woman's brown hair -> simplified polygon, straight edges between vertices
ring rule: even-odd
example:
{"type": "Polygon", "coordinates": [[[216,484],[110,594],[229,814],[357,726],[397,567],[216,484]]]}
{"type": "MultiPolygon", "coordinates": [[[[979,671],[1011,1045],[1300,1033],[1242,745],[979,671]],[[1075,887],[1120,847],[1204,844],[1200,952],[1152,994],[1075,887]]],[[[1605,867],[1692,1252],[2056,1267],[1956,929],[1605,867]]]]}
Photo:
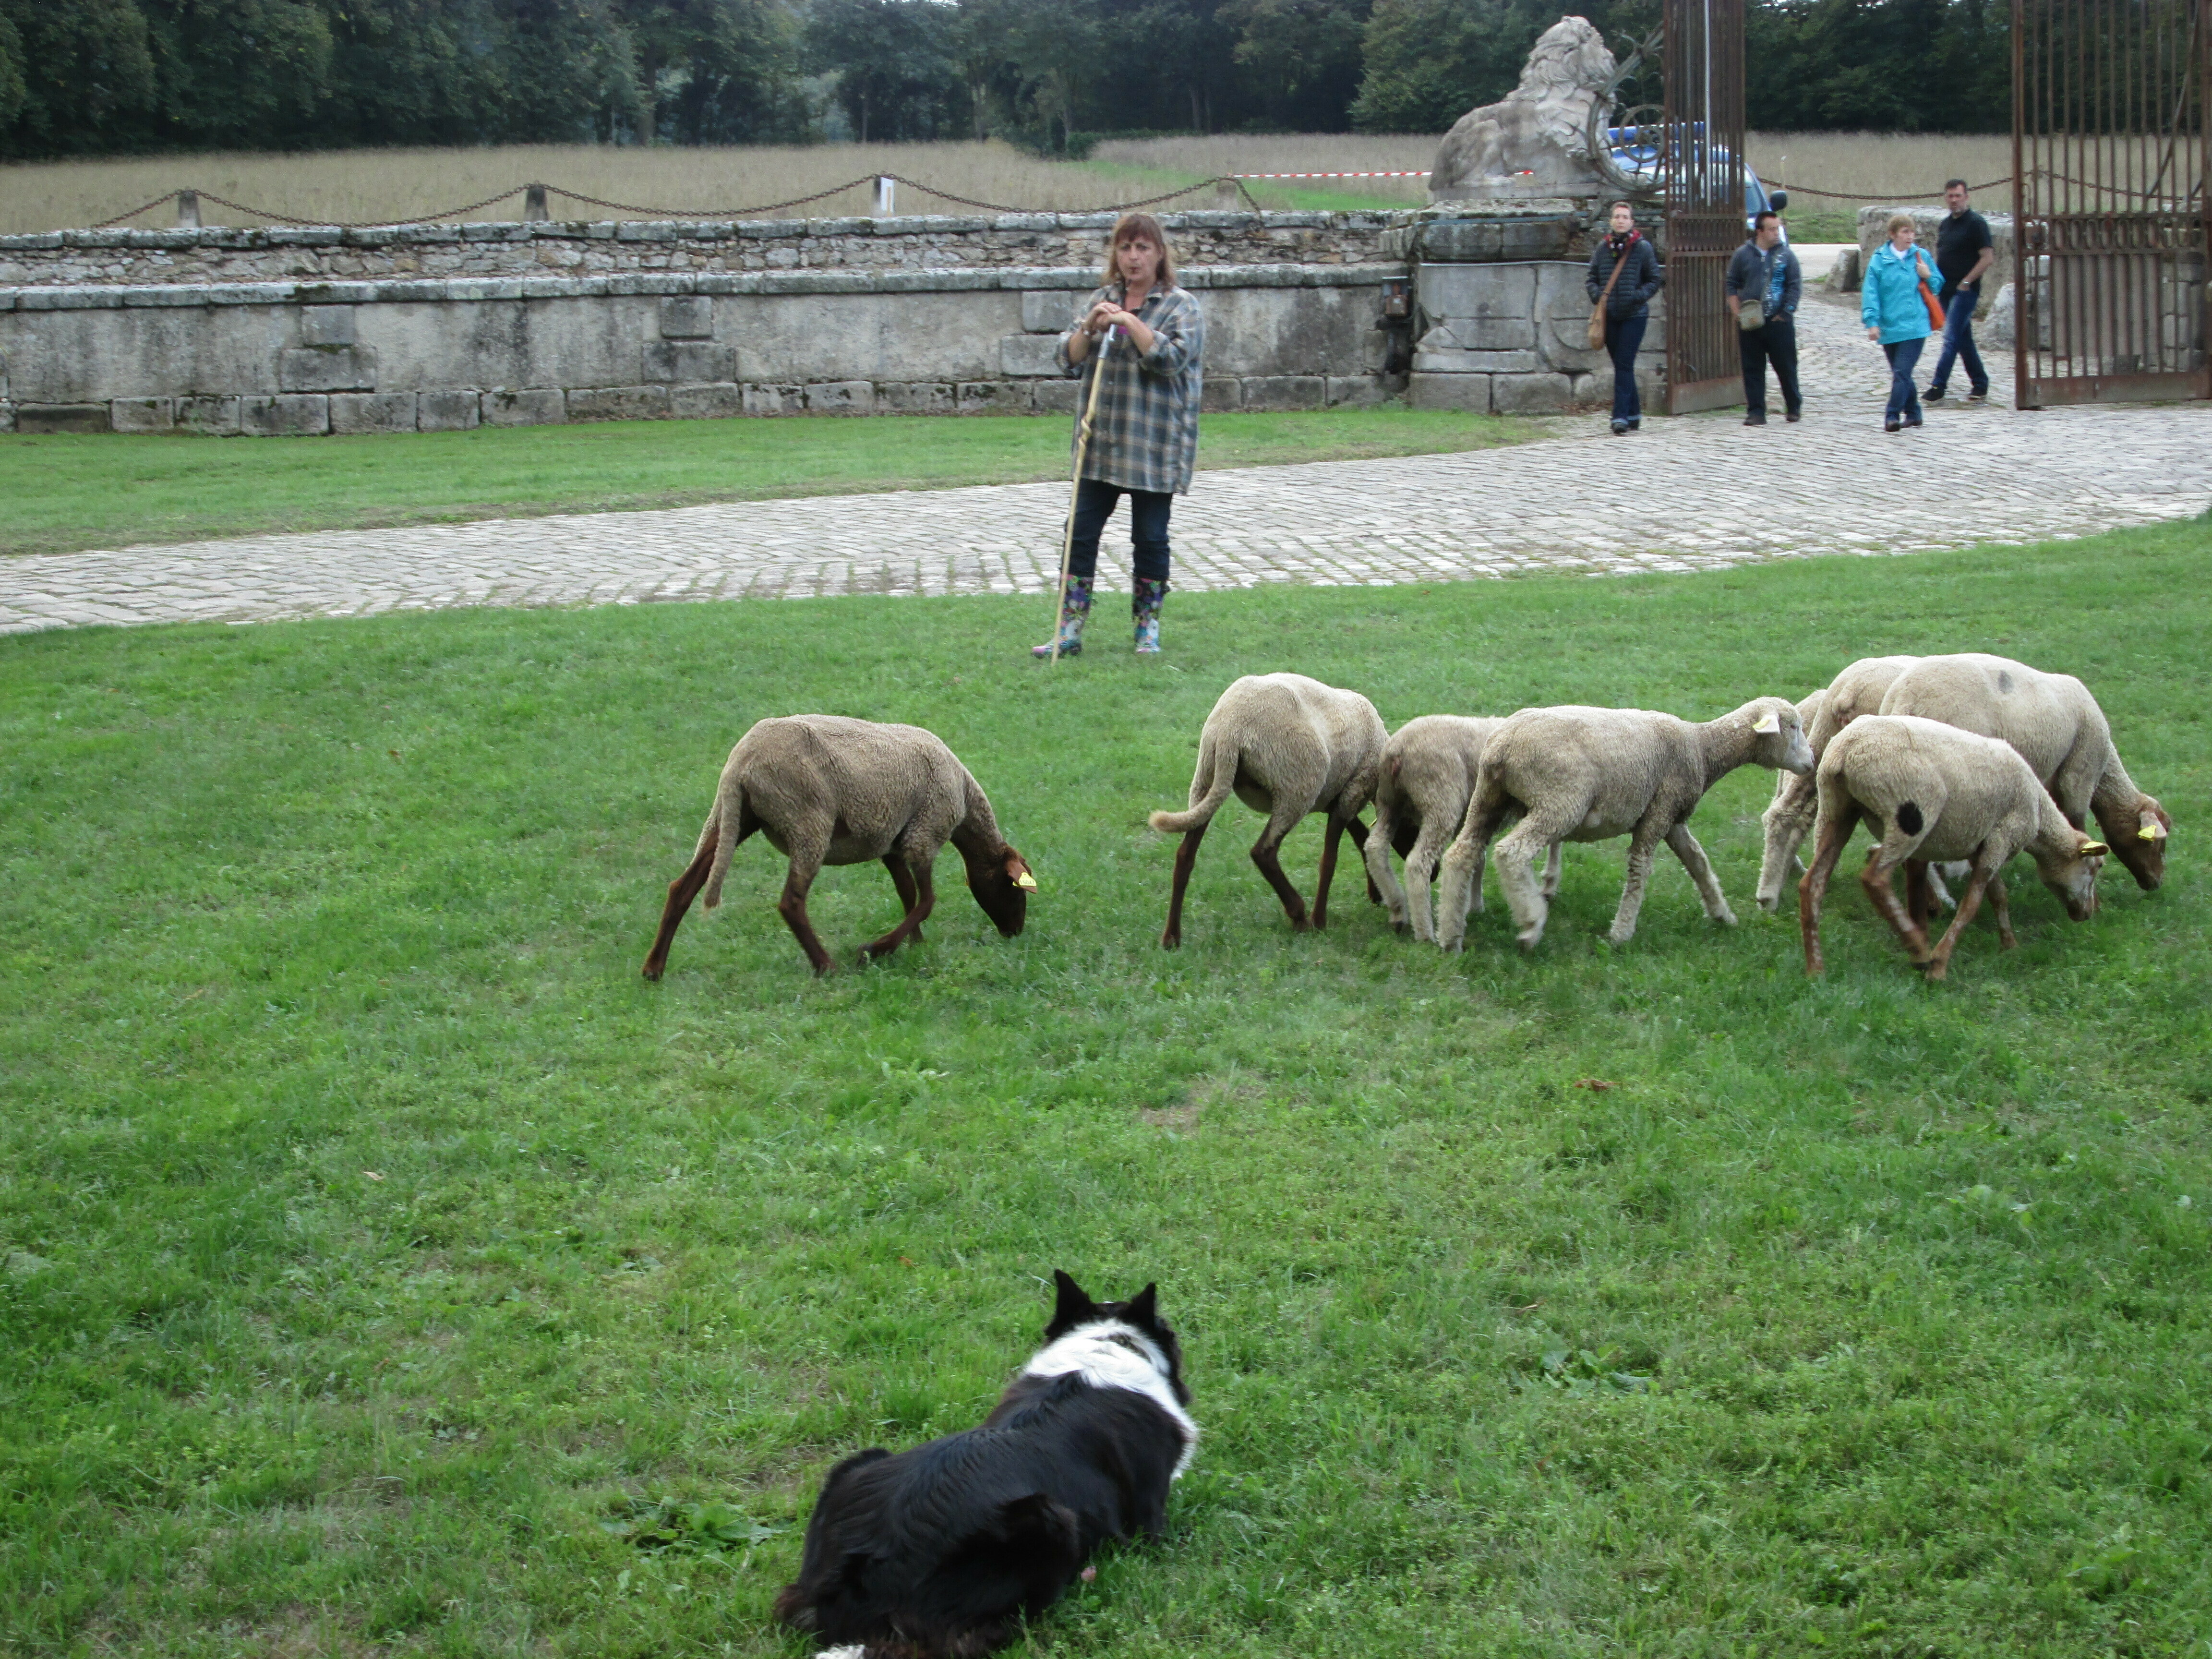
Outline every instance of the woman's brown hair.
{"type": "Polygon", "coordinates": [[[1891,216],[1887,224],[1885,233],[1886,238],[1893,238],[1900,228],[1917,228],[1917,222],[1911,214],[1899,213],[1891,216]]]}
{"type": "Polygon", "coordinates": [[[1117,257],[1119,249],[1124,243],[1140,236],[1150,240],[1160,249],[1160,259],[1155,287],[1163,290],[1176,286],[1172,251],[1159,221],[1149,213],[1132,212],[1124,214],[1115,225],[1107,244],[1102,286],[1111,287],[1120,282],[1117,257]]]}

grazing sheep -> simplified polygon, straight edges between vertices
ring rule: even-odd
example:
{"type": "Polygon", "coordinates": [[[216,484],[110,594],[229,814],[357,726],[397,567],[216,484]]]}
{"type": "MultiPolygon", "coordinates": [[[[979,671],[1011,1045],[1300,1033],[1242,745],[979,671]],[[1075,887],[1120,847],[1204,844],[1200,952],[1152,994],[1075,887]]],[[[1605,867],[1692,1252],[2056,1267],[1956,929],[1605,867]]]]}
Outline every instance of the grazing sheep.
{"type": "Polygon", "coordinates": [[[1800,884],[1800,916],[1808,975],[1824,972],[1818,936],[1820,901],[1828,879],[1861,815],[1880,836],[1859,878],[1869,898],[1931,979],[1942,979],[1958,939],[1988,892],[1995,907],[2002,944],[2014,945],[2000,868],[2015,852],[2027,852],[2075,921],[2085,920],[2095,909],[2095,876],[2106,848],[2069,824],[2027,762],[2007,743],[1922,717],[1883,714],[1861,718],[1832,739],[1818,768],[1819,831],[1815,857],[1800,884]],[[1972,872],[1951,926],[1931,951],[1924,928],[1924,913],[1909,914],[1898,902],[1889,878],[1898,865],[1952,859],[1971,859],[1972,872]]]}
{"type": "Polygon", "coordinates": [[[1677,854],[1696,884],[1709,917],[1731,926],[1735,920],[1686,821],[1706,791],[1724,775],[1747,763],[1802,772],[1814,764],[1796,708],[1785,699],[1765,696],[1703,725],[1648,711],[1571,707],[1520,710],[1490,738],[1463,824],[1443,859],[1438,944],[1449,951],[1462,947],[1468,893],[1480,881],[1484,853],[1500,826],[1517,817],[1520,821],[1498,846],[1498,875],[1523,948],[1533,949],[1543,933],[1548,908],[1529,867],[1534,854],[1566,840],[1593,841],[1632,835],[1625,888],[1609,936],[1617,944],[1632,937],[1656,848],[1662,839],[1677,854]]]}
{"type": "Polygon", "coordinates": [[[1364,850],[1369,834],[1356,815],[1371,799],[1388,732],[1367,698],[1291,672],[1241,678],[1223,693],[1205,721],[1187,811],[1151,813],[1151,828],[1183,836],[1175,862],[1170,911],[1160,944],[1169,950],[1179,946],[1184,896],[1200,839],[1230,792],[1269,819],[1249,855],[1279,896],[1295,932],[1322,929],[1340,835],[1349,830],[1356,848],[1364,850]],[[1311,914],[1283,872],[1278,854],[1280,843],[1304,817],[1317,810],[1328,814],[1317,890],[1311,914]]]}
{"type": "MultiPolygon", "coordinates": [[[[1440,856],[1464,818],[1486,740],[1504,722],[1499,718],[1433,715],[1414,719],[1392,735],[1383,751],[1374,795],[1375,815],[1364,850],[1370,881],[1386,907],[1393,927],[1431,944],[1436,940],[1430,890],[1440,856]],[[1389,862],[1393,849],[1405,860],[1405,884],[1401,889],[1389,862]]],[[[1543,883],[1543,895],[1548,901],[1558,890],[1562,849],[1553,847],[1543,883]]],[[[1482,908],[1479,886],[1468,891],[1473,908],[1482,908]]]]}
{"type": "Polygon", "coordinates": [[[1023,930],[1028,895],[1037,884],[1021,855],[1002,839],[985,793],[945,744],[926,729],[830,715],[798,715],[761,720],[738,741],[725,766],[691,863],[670,887],[659,927],[641,972],[649,981],[660,979],[673,936],[696,895],[704,887],[706,908],[715,909],[734,848],[757,830],[791,862],[778,908],[818,975],[830,970],[831,960],[808,920],[805,896],[820,867],[880,860],[889,871],[906,913],[898,926],[860,951],[862,966],[915,937],[934,905],[933,865],[948,837],[963,856],[973,896],[1005,938],[1023,930]]]}
{"type": "Polygon", "coordinates": [[[2020,663],[1982,653],[1922,658],[1898,677],[1882,699],[1881,714],[1921,716],[2010,744],[2048,789],[2067,822],[2080,830],[2093,813],[2113,853],[2143,890],[2155,890],[2162,879],[2165,847],[2172,820],[2157,800],[2139,790],[2119,760],[2106,717],[2086,686],[2072,676],[2045,672],[2020,663]]]}
{"type": "MultiPolygon", "coordinates": [[[[1858,717],[1880,712],[1883,698],[1899,675],[1921,659],[1915,656],[1894,655],[1857,659],[1841,671],[1824,692],[1817,692],[1798,705],[1816,764],[1832,737],[1858,717]]],[[[1784,886],[1793,868],[1802,872],[1796,851],[1815,823],[1818,789],[1813,774],[1782,775],[1773,800],[1764,813],[1762,865],[1755,896],[1759,908],[1771,913],[1778,909],[1784,886]]]]}

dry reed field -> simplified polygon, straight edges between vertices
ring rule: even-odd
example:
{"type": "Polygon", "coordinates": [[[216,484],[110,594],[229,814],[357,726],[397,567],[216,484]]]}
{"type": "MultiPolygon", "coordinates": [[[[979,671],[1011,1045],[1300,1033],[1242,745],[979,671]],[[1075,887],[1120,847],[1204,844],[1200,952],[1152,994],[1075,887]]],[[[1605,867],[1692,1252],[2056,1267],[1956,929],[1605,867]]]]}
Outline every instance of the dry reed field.
{"type": "MultiPolygon", "coordinates": [[[[799,217],[870,213],[872,189],[863,182],[788,210],[775,205],[879,173],[893,173],[951,193],[950,198],[901,185],[896,201],[900,212],[966,211],[958,198],[1016,208],[1084,210],[1139,199],[1224,173],[1376,172],[1426,168],[1438,141],[1431,136],[1243,134],[1103,142],[1084,163],[1043,161],[1002,143],[758,147],[529,146],[361,150],[289,155],[223,153],[0,166],[0,234],[98,225],[180,186],[201,191],[204,222],[245,226],[274,222],[265,215],[229,208],[212,197],[301,221],[366,223],[455,216],[450,210],[534,180],[621,206],[610,208],[556,192],[550,204],[555,217],[743,216],[770,210],[799,217]]],[[[1978,183],[2009,172],[2009,141],[2003,137],[1815,133],[1752,133],[1746,153],[1762,175],[1837,197],[1804,195],[1801,206],[1815,209],[1935,197],[1945,178],[1961,173],[1978,183]]],[[[1415,206],[1426,196],[1421,179],[1252,180],[1253,195],[1267,207],[1311,204],[1322,198],[1415,206]]],[[[490,221],[519,219],[524,206],[519,193],[461,216],[490,221]]],[[[166,200],[125,222],[148,227],[173,223],[173,207],[166,200]]],[[[1986,210],[2009,209],[2009,188],[2001,185],[1978,197],[1986,210]]],[[[1212,206],[1216,198],[1202,191],[1171,206],[1212,206]]]]}

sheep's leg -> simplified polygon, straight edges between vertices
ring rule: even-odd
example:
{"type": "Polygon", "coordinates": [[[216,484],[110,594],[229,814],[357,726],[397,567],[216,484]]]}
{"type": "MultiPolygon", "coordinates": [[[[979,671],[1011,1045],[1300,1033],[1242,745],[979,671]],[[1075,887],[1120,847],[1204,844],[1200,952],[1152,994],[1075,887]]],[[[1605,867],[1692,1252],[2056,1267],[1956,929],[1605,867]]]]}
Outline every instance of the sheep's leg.
{"type": "MultiPolygon", "coordinates": [[[[1554,842],[1551,848],[1540,888],[1541,895],[1547,903],[1555,899],[1561,883],[1564,842],[1554,842]]],[[[1478,910],[1482,907],[1479,888],[1474,895],[1474,908],[1478,910]]]]}
{"type": "MultiPolygon", "coordinates": [[[[1311,927],[1317,932],[1325,928],[1327,900],[1336,867],[1340,840],[1347,827],[1346,823],[1332,812],[1328,817],[1316,897],[1310,914],[1311,927]]],[[[1361,826],[1361,842],[1365,840],[1364,826],[1361,826]]]]}
{"type": "Polygon", "coordinates": [[[1901,860],[1884,842],[1873,848],[1860,875],[1860,883],[1877,913],[1887,920],[1905,944],[1916,966],[1927,966],[1931,949],[1924,930],[1917,925],[1899,900],[1892,884],[1892,873],[1901,860]]]}
{"type": "Polygon", "coordinates": [[[2007,891],[2000,872],[1993,872],[1990,877],[1986,889],[1986,894],[1992,906],[2000,937],[2002,948],[2008,950],[2017,948],[2018,941],[2010,924],[2007,891]]]}
{"type": "Polygon", "coordinates": [[[799,942],[817,976],[830,973],[833,962],[811,926],[805,901],[819,864],[811,863],[805,866],[794,857],[776,908],[799,942]]]}
{"type": "MultiPolygon", "coordinates": [[[[1445,822],[1425,823],[1405,859],[1406,925],[1417,939],[1434,944],[1437,940],[1437,928],[1433,913],[1431,888],[1450,826],[1445,822]]],[[[1478,885],[1469,890],[1474,908],[1480,908],[1480,892],[1478,885]]]]}
{"type": "MultiPolygon", "coordinates": [[[[1365,851],[1372,832],[1355,814],[1346,824],[1346,831],[1352,840],[1355,850],[1360,856],[1364,866],[1365,861],[1365,851]]],[[[1370,869],[1366,873],[1366,896],[1370,904],[1383,903],[1383,895],[1378,887],[1370,869]]]]}
{"type": "Polygon", "coordinates": [[[1533,950],[1540,940],[1547,921],[1548,907],[1531,864],[1540,849],[1547,853],[1553,836],[1547,826],[1533,817],[1526,817],[1497,844],[1494,850],[1500,885],[1516,928],[1516,939],[1524,950],[1533,950]]]}
{"type": "Polygon", "coordinates": [[[672,942],[691,903],[707,880],[717,850],[714,838],[704,839],[691,863],[670,885],[659,928],[641,970],[642,978],[657,982],[664,974],[672,942]]]}
{"type": "Polygon", "coordinates": [[[1294,932],[1301,933],[1312,930],[1304,901],[1282,871],[1278,851],[1285,833],[1279,834],[1272,820],[1251,850],[1250,858],[1279,896],[1294,932]]]}
{"type": "Polygon", "coordinates": [[[1737,921],[1725,900],[1706,854],[1685,823],[1677,824],[1667,833],[1666,841],[1691,876],[1709,919],[1733,927],[1737,921]]]}
{"type": "Polygon", "coordinates": [[[2000,863],[1986,865],[1978,858],[1974,872],[1961,897],[1952,923],[1924,963],[1927,979],[1938,981],[1947,976],[1948,963],[1962,932],[1979,908],[1990,883],[1997,878],[2000,863]]]}
{"type": "Polygon", "coordinates": [[[1178,949],[1181,940],[1181,921],[1186,890],[1200,842],[1208,825],[1202,823],[1185,832],[1178,848],[1173,871],[1170,905],[1167,921],[1160,942],[1163,949],[1178,949]]]}
{"type": "Polygon", "coordinates": [[[1391,925],[1401,933],[1407,930],[1409,915],[1409,894],[1412,875],[1410,854],[1401,854],[1408,860],[1407,888],[1401,888],[1389,862],[1394,842],[1399,837],[1399,821],[1387,805],[1377,803],[1374,826],[1368,833],[1361,849],[1367,871],[1370,893],[1385,905],[1391,925]]]}
{"type": "Polygon", "coordinates": [[[1919,860],[1907,860],[1905,864],[1907,911],[1912,924],[1924,933],[1931,914],[1932,896],[1928,884],[1929,861],[1919,860]]]}
{"type": "Polygon", "coordinates": [[[1479,902],[1483,864],[1491,840],[1513,805],[1500,789],[1486,794],[1479,781],[1452,842],[1445,850],[1441,860],[1436,941],[1441,949],[1454,953],[1463,948],[1467,915],[1479,902]]]}
{"type": "Polygon", "coordinates": [[[861,948],[859,961],[862,966],[892,953],[907,939],[921,939],[921,926],[934,908],[933,872],[930,863],[911,867],[896,853],[882,860],[890,871],[908,911],[898,925],[881,938],[861,948]]]}
{"type": "Polygon", "coordinates": [[[1821,975],[1825,966],[1819,942],[1819,920],[1821,898],[1835,866],[1855,828],[1860,815],[1856,804],[1846,801],[1843,811],[1835,815],[1832,823],[1826,814],[1820,820],[1820,836],[1813,863],[1799,884],[1800,921],[1808,975],[1821,975]]]}
{"type": "Polygon", "coordinates": [[[1607,937],[1613,944],[1623,944],[1632,939],[1661,836],[1650,818],[1638,823],[1632,835],[1622,896],[1607,937]]]}

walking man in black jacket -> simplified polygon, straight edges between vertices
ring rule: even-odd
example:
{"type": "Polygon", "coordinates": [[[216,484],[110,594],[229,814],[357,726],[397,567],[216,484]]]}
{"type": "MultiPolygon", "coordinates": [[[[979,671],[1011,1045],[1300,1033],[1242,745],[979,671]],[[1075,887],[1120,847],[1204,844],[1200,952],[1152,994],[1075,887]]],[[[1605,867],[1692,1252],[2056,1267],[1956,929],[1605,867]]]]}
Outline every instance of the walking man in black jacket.
{"type": "Polygon", "coordinates": [[[1802,270],[1796,255],[1783,240],[1778,218],[1770,210],[1756,215],[1753,237],[1735,253],[1725,276],[1725,301],[1736,322],[1747,406],[1746,426],[1766,424],[1765,368],[1771,361],[1780,388],[1786,421],[1799,421],[1802,409],[1794,318],[1802,297],[1802,270]]]}
{"type": "Polygon", "coordinates": [[[1939,298],[1946,311],[1941,351],[1923,399],[1935,402],[1947,396],[1948,377],[1955,362],[1964,364],[1969,384],[1968,402],[1985,401],[1990,386],[1988,375],[1973,339],[1971,324],[1981,295],[1982,277],[1994,263],[1993,237],[1986,220],[1968,206],[1969,187],[1963,179],[1949,179],[1944,191],[1948,214],[1936,230],[1936,266],[1943,285],[1939,298]]]}

